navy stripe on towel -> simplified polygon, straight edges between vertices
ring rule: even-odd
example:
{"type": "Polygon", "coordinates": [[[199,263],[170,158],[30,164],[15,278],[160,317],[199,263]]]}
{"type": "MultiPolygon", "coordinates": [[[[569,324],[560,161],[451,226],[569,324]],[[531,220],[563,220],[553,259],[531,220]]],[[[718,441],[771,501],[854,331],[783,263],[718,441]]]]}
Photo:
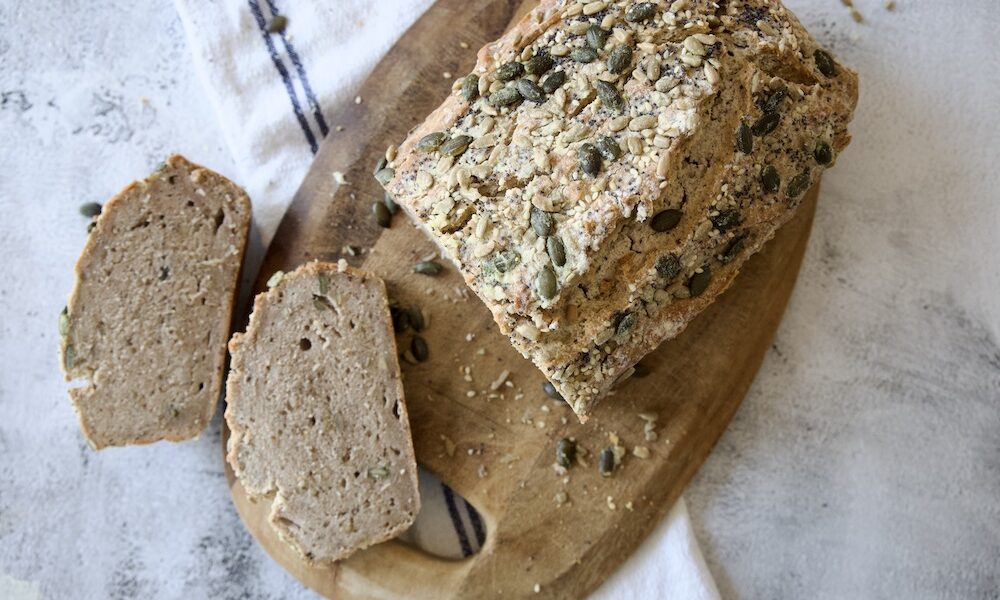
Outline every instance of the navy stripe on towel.
{"type": "Polygon", "coordinates": [[[248,0],[249,5],[261,32],[271,58],[284,84],[288,96],[292,104],[293,110],[313,154],[317,153],[318,147],[316,139],[308,123],[299,103],[287,69],[280,59],[272,41],[271,36],[267,31],[267,25],[257,0],[248,0]]]}
{"type": "Polygon", "coordinates": [[[442,483],[442,488],[446,502],[449,514],[458,537],[463,556],[468,557],[473,553],[463,524],[460,517],[452,490],[446,485],[442,483]]]}
{"type": "MultiPolygon", "coordinates": [[[[297,52],[283,31],[280,36],[285,49],[298,75],[313,115],[320,130],[321,135],[324,137],[328,134],[329,130],[323,114],[312,88],[301,60],[297,52]]],[[[280,14],[275,2],[272,0],[266,0],[273,16],[280,14]]]]}
{"type": "Polygon", "coordinates": [[[478,545],[481,548],[485,541],[485,531],[481,519],[476,510],[468,501],[463,499],[475,534],[478,545]]]}

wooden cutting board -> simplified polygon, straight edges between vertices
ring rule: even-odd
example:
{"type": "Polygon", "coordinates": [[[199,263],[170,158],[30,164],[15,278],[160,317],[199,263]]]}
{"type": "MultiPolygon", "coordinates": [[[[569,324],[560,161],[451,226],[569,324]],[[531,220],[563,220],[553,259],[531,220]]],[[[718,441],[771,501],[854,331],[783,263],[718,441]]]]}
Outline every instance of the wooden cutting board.
{"type": "MultiPolygon", "coordinates": [[[[479,510],[488,532],[481,552],[463,561],[444,561],[397,541],[374,546],[326,569],[307,566],[281,543],[265,521],[270,503],[251,503],[226,465],[234,503],[246,526],[271,556],[308,587],[329,598],[396,598],[579,597],[594,589],[639,546],[671,507],[730,421],[758,370],[790,296],[809,235],[817,190],[803,201],[796,217],[745,267],[730,291],[691,323],[685,332],[643,360],[652,374],[628,380],[597,409],[587,425],[580,425],[568,407],[542,394],[543,376],[500,335],[484,305],[470,293],[452,265],[436,278],[411,273],[412,264],[435,251],[433,245],[399,213],[388,230],[374,226],[371,206],[383,195],[370,173],[387,146],[398,142],[450,93],[452,80],[442,74],[463,75],[474,66],[476,49],[496,38],[535,3],[512,0],[439,0],[397,43],[358,91],[362,103],[347,102],[327,114],[332,128],[275,236],[258,279],[258,289],[275,270],[289,270],[306,261],[346,259],[383,277],[394,300],[420,306],[430,319],[424,334],[431,356],[424,364],[401,364],[418,462],[471,502],[479,510]],[[574,465],[565,478],[554,473],[555,444],[562,437],[574,437],[588,452],[588,466],[574,465]],[[612,478],[600,477],[595,458],[614,434],[630,452],[612,478]],[[656,441],[647,441],[640,413],[656,414],[656,441]],[[355,257],[342,252],[347,244],[368,250],[355,257]],[[630,454],[635,445],[649,449],[645,460],[630,454]],[[490,389],[506,370],[510,384],[490,389]],[[333,172],[343,173],[346,182],[338,185],[333,172]],[[568,501],[560,505],[555,498],[563,491],[568,501]]],[[[399,336],[400,349],[408,348],[410,332],[399,336]]]]}

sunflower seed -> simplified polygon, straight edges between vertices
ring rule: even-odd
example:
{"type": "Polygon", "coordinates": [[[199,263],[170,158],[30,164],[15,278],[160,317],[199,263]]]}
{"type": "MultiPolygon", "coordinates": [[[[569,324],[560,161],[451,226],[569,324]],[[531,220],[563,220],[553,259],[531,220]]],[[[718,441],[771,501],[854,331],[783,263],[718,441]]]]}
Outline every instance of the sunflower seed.
{"type": "Polygon", "coordinates": [[[536,103],[540,103],[545,101],[545,93],[539,86],[529,79],[519,79],[516,85],[518,91],[522,97],[536,103]]]}
{"type": "Polygon", "coordinates": [[[671,230],[677,226],[683,215],[680,210],[672,209],[666,209],[654,215],[650,221],[650,225],[653,230],[657,232],[666,232],[671,230]]]}
{"type": "Polygon", "coordinates": [[[412,269],[414,273],[433,276],[439,274],[443,268],[441,264],[435,261],[422,261],[415,264],[412,269]]]}
{"type": "Polygon", "coordinates": [[[563,85],[566,79],[566,75],[564,71],[557,71],[546,77],[541,86],[546,93],[551,94],[563,85]]]}
{"type": "Polygon", "coordinates": [[[419,140],[415,146],[416,151],[425,153],[437,150],[448,138],[448,134],[442,130],[425,135],[419,140]]]}
{"type": "Polygon", "coordinates": [[[609,72],[616,74],[622,73],[629,69],[631,65],[633,54],[631,46],[620,45],[612,49],[607,60],[607,67],[609,72]]]}

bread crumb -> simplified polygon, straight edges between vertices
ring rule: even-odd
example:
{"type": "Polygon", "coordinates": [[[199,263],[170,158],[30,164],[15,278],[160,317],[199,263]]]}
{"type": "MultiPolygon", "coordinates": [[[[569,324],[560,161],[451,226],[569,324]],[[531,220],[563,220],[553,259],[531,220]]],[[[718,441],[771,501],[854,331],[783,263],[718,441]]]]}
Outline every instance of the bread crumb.
{"type": "Polygon", "coordinates": [[[896,4],[894,0],[885,0],[884,4],[883,5],[885,9],[891,11],[895,10],[896,6],[896,4]]]}
{"type": "Polygon", "coordinates": [[[649,449],[643,446],[635,446],[632,452],[635,457],[642,459],[647,459],[650,457],[650,453],[649,449]]]}
{"type": "Polygon", "coordinates": [[[335,182],[339,185],[345,185],[346,181],[345,177],[343,173],[339,171],[334,171],[332,175],[335,182]]]}
{"type": "Polygon", "coordinates": [[[554,499],[557,507],[560,507],[568,502],[568,494],[564,491],[560,491],[555,494],[554,499]]]}
{"type": "Polygon", "coordinates": [[[632,501],[628,501],[625,505],[625,508],[630,511],[634,511],[634,509],[632,501]]]}
{"type": "Polygon", "coordinates": [[[359,94],[358,96],[356,96],[354,100],[355,104],[360,105],[362,102],[362,98],[359,94]]]}
{"type": "Polygon", "coordinates": [[[481,464],[478,468],[477,470],[477,474],[480,479],[485,479],[488,475],[488,471],[485,465],[481,464]]]}
{"type": "Polygon", "coordinates": [[[342,258],[338,260],[337,264],[338,272],[342,273],[346,271],[348,267],[348,264],[346,260],[342,258]]]}
{"type": "Polygon", "coordinates": [[[448,437],[442,434],[440,438],[444,444],[445,452],[448,457],[453,457],[455,453],[456,449],[456,444],[448,437]]]}
{"type": "Polygon", "coordinates": [[[850,10],[850,13],[853,20],[858,23],[863,23],[864,19],[863,15],[855,8],[852,7],[850,10]]]}
{"type": "Polygon", "coordinates": [[[617,508],[612,496],[607,496],[606,502],[609,509],[609,510],[613,511],[617,508]]]}
{"type": "Polygon", "coordinates": [[[534,593],[538,594],[541,590],[541,587],[539,583],[535,583],[533,589],[534,593]]]}

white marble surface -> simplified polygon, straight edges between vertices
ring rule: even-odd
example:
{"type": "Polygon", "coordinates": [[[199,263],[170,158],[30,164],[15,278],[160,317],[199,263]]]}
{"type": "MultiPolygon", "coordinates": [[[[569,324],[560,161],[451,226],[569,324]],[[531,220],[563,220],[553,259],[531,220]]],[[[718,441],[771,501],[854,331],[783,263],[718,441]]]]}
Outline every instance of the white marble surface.
{"type": "MultiPolygon", "coordinates": [[[[1000,178],[996,107],[1000,104],[1000,5],[994,0],[942,3],[931,0],[897,0],[897,12],[884,12],[881,0],[855,0],[869,22],[858,26],[831,0],[788,0],[809,28],[861,74],[862,88],[852,145],[826,179],[812,240],[794,297],[766,362],[737,417],[687,492],[688,504],[707,558],[724,596],[736,598],[999,598],[1000,584],[1000,178]]],[[[117,0],[36,2],[1,0],[0,10],[0,227],[0,565],[0,597],[91,598],[312,598],[252,543],[230,505],[221,469],[217,426],[195,442],[92,453],[80,437],[56,364],[56,319],[72,283],[71,267],[85,238],[85,221],[75,210],[83,201],[102,201],[174,150],[237,177],[193,71],[173,5],[164,0],[139,4],[117,0]]]]}

